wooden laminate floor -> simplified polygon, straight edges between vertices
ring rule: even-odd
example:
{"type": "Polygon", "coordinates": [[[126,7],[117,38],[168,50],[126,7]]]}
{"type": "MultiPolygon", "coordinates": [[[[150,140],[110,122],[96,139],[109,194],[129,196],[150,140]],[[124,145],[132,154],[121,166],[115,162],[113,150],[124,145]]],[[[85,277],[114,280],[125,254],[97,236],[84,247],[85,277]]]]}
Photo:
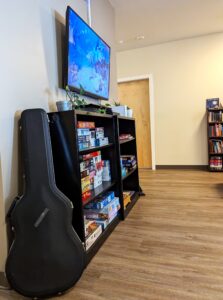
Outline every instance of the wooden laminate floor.
{"type": "MultiPolygon", "coordinates": [[[[175,300],[223,300],[223,173],[209,173],[205,171],[161,170],[155,172],[143,170],[141,174],[141,184],[147,196],[140,199],[129,215],[127,220],[118,226],[88,266],[78,284],[68,293],[54,299],[69,300],[145,300],[175,300]]],[[[0,291],[0,300],[25,299],[13,292],[5,291],[0,291]]]]}

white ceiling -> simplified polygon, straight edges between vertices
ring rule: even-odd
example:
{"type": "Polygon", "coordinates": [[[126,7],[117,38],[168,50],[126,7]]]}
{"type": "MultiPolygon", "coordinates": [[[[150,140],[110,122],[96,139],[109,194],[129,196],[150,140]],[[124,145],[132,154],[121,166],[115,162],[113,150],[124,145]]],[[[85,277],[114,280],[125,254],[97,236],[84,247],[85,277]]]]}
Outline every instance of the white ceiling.
{"type": "Polygon", "coordinates": [[[214,33],[223,32],[223,0],[110,0],[111,4],[115,7],[116,15],[116,32],[117,50],[120,51],[176,40],[204,35],[214,33]],[[143,40],[135,40],[138,35],[146,36],[143,40]],[[122,44],[118,43],[121,39],[125,42],[122,44]]]}

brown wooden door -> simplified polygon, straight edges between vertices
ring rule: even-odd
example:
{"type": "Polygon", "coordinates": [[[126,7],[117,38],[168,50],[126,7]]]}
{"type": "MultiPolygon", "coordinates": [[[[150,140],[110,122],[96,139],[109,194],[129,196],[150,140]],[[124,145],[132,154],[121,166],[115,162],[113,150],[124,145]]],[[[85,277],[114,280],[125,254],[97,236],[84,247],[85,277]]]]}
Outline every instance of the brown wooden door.
{"type": "Polygon", "coordinates": [[[151,145],[150,122],[150,108],[149,85],[149,79],[139,80],[120,83],[118,85],[118,99],[120,103],[129,107],[133,109],[133,116],[136,120],[137,149],[138,155],[138,164],[140,168],[152,168],[151,151],[151,145]]]}

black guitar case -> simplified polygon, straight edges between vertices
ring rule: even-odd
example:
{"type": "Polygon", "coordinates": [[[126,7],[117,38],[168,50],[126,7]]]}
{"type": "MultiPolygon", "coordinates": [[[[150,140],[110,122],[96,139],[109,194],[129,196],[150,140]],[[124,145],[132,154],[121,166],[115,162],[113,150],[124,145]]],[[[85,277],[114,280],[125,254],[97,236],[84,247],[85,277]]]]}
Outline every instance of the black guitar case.
{"type": "Polygon", "coordinates": [[[48,297],[62,293],[74,285],[80,277],[85,267],[85,252],[82,243],[72,227],[72,205],[69,199],[56,188],[51,145],[47,113],[41,109],[32,109],[23,111],[21,118],[21,126],[22,148],[25,176],[25,193],[15,204],[10,214],[10,221],[14,231],[14,240],[10,249],[6,264],[6,276],[11,286],[17,291],[25,296],[39,298],[48,297]]]}

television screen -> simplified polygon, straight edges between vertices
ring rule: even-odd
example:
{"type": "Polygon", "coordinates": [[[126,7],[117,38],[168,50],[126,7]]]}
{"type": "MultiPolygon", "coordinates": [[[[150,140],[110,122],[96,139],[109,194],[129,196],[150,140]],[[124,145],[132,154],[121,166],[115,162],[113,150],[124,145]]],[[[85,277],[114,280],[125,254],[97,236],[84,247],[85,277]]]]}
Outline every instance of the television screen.
{"type": "Polygon", "coordinates": [[[67,13],[67,22],[68,44],[68,53],[67,76],[67,80],[66,84],[71,88],[69,89],[79,91],[82,87],[86,94],[95,98],[108,99],[109,97],[110,64],[110,48],[87,24],[68,6],[67,13]]]}

